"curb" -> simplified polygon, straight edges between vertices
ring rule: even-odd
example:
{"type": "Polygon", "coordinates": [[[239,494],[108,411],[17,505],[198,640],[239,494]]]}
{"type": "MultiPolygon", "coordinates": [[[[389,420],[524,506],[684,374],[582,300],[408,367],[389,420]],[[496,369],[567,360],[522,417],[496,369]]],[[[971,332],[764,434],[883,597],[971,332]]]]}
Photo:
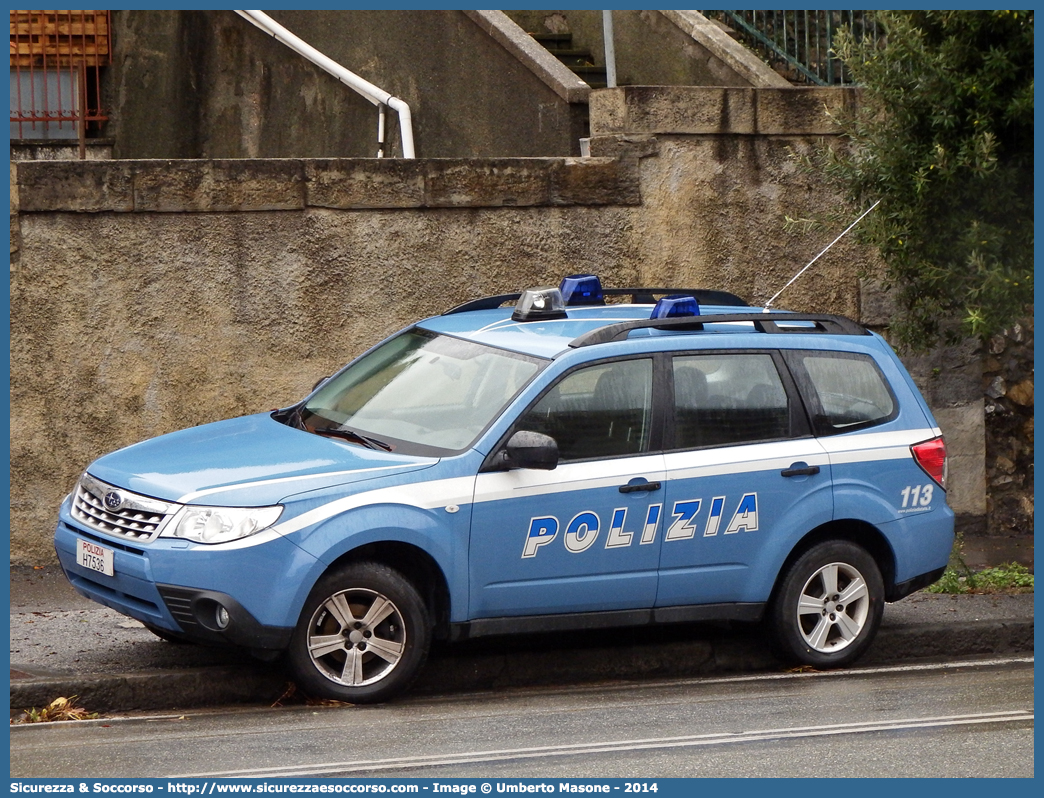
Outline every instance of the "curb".
{"type": "Polygon", "coordinates": [[[10,710],[13,718],[28,707],[44,707],[59,696],[77,696],[77,703],[92,712],[108,713],[136,710],[175,710],[236,703],[274,703],[285,690],[286,682],[278,668],[257,669],[256,673],[239,668],[210,667],[168,672],[147,672],[112,675],[89,674],[58,677],[53,676],[11,680],[10,710]]]}
{"type": "MultiPolygon", "coordinates": [[[[470,691],[657,678],[680,678],[732,673],[767,672],[784,668],[755,633],[726,632],[700,639],[609,646],[576,644],[568,647],[543,645],[515,648],[509,645],[469,647],[463,643],[448,651],[435,651],[409,695],[432,695],[470,691]]],[[[242,703],[271,705],[284,694],[290,680],[281,665],[258,663],[254,666],[216,667],[110,675],[41,676],[11,680],[11,717],[27,708],[45,706],[59,696],[78,696],[78,703],[93,712],[108,713],[138,710],[176,710],[242,703]]],[[[926,624],[882,628],[860,665],[876,665],[916,660],[1032,652],[1034,648],[1034,620],[1013,620],[926,624]]]]}
{"type": "Polygon", "coordinates": [[[879,664],[915,659],[965,657],[1000,654],[1032,653],[1034,649],[1034,620],[1025,619],[968,621],[957,623],[922,624],[915,627],[884,627],[879,631],[875,642],[865,656],[860,660],[860,664],[879,664]],[[892,656],[884,652],[891,650],[892,656]]]}

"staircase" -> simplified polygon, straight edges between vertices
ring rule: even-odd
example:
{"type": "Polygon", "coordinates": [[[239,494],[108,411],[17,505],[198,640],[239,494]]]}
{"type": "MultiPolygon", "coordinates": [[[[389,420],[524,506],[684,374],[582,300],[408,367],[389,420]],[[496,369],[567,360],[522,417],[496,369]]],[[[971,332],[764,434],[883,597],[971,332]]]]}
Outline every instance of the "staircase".
{"type": "Polygon", "coordinates": [[[857,41],[876,42],[883,38],[884,30],[879,28],[873,12],[853,10],[732,11],[728,10],[701,10],[702,14],[724,26],[729,35],[748,46],[780,74],[792,82],[813,85],[852,85],[852,79],[846,67],[834,54],[834,38],[842,27],[849,29],[857,41]]]}
{"type": "Polygon", "coordinates": [[[595,66],[593,55],[590,50],[573,48],[572,33],[531,33],[533,38],[593,89],[604,88],[608,85],[605,66],[595,66]]]}

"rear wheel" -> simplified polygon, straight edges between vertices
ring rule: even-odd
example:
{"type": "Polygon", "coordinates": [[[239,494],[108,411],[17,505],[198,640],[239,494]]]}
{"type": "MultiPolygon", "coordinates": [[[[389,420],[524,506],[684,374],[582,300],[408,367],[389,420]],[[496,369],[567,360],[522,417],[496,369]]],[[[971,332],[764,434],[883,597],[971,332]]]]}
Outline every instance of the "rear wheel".
{"type": "Polygon", "coordinates": [[[849,541],[835,540],[815,545],[795,561],[784,577],[770,611],[770,619],[777,648],[786,660],[822,668],[841,667],[852,663],[866,651],[876,634],[883,611],[883,580],[875,560],[865,549],[849,541]]]}
{"type": "Polygon", "coordinates": [[[325,575],[319,580],[305,604],[290,646],[290,663],[301,686],[312,695],[354,703],[370,703],[383,701],[408,688],[416,678],[426,660],[431,638],[431,623],[427,608],[414,586],[397,571],[377,563],[356,563],[325,575]]]}

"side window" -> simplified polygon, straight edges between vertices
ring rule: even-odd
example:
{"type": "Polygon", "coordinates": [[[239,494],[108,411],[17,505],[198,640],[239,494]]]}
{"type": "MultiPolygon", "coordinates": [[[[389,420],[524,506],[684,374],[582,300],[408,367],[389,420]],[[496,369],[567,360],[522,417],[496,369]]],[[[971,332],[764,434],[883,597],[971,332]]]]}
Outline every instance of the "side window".
{"type": "Polygon", "coordinates": [[[579,369],[567,375],[523,415],[514,428],[544,433],[556,439],[562,461],[592,458],[602,458],[647,452],[650,444],[652,396],[652,361],[648,359],[634,359],[605,363],[579,369]]]}
{"type": "Polygon", "coordinates": [[[800,359],[809,377],[820,406],[816,421],[817,430],[821,433],[837,432],[858,426],[868,426],[888,420],[895,415],[895,403],[884,377],[872,359],[867,355],[805,352],[800,359]]]}
{"type": "Polygon", "coordinates": [[[729,353],[716,353],[712,355],[676,356],[673,361],[676,448],[689,448],[725,445],[789,437],[791,433],[789,403],[787,394],[771,356],[767,354],[729,353]]]}

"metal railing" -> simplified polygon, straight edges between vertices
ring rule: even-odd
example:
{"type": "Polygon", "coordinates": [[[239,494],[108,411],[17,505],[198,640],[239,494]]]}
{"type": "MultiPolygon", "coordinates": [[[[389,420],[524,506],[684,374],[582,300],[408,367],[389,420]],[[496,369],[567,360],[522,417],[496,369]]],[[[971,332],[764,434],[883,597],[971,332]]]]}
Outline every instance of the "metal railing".
{"type": "Polygon", "coordinates": [[[236,13],[263,31],[325,71],[378,107],[377,157],[384,157],[386,126],[386,111],[389,107],[399,115],[399,133],[403,158],[416,158],[410,107],[406,102],[360,77],[317,50],[260,10],[235,10],[236,13]]]}
{"type": "Polygon", "coordinates": [[[88,132],[97,131],[108,118],[101,105],[100,68],[111,63],[110,11],[52,11],[10,10],[11,119],[11,139],[79,139],[80,157],[86,158],[85,141],[88,132]]]}
{"type": "Polygon", "coordinates": [[[837,33],[843,26],[851,30],[857,40],[869,37],[876,41],[884,30],[879,31],[873,12],[852,10],[727,11],[701,11],[706,16],[723,22],[737,32],[744,42],[791,81],[820,85],[852,85],[852,80],[847,68],[834,54],[834,41],[837,33]]]}

